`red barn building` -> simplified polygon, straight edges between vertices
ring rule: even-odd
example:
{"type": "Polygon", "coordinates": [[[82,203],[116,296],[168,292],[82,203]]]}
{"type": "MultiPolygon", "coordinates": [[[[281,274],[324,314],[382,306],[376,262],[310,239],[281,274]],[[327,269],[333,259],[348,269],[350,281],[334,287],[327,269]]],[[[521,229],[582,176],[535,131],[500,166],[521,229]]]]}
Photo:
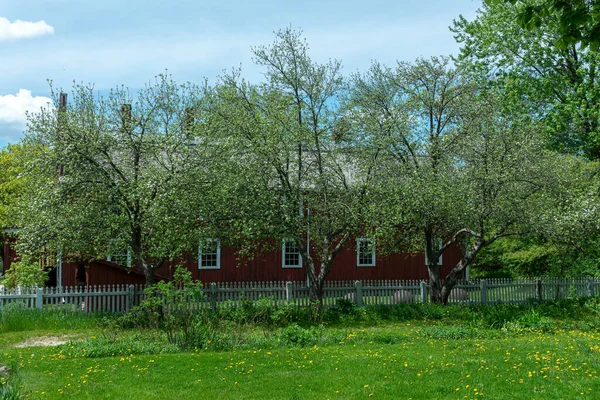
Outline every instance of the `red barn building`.
{"type": "MultiPolygon", "coordinates": [[[[284,242],[278,249],[261,253],[254,258],[243,263],[238,262],[234,248],[221,247],[219,239],[209,239],[195,252],[191,252],[178,261],[192,273],[193,278],[202,282],[254,282],[277,281],[303,281],[308,278],[300,255],[295,247],[284,242]]],[[[428,274],[423,253],[410,255],[402,254],[378,255],[368,239],[360,238],[355,241],[349,241],[338,254],[334,260],[330,272],[327,277],[327,281],[370,280],[428,280],[428,274]]],[[[146,282],[143,273],[137,268],[131,266],[131,258],[125,255],[85,263],[81,262],[64,262],[60,269],[55,265],[49,266],[50,272],[48,286],[102,285],[113,284],[140,284],[146,282]]],[[[17,258],[13,245],[15,241],[14,233],[5,232],[3,270],[7,271],[17,258]]],[[[457,264],[461,256],[458,247],[454,246],[445,253],[441,262],[442,266],[441,273],[443,278],[457,264]]],[[[174,271],[173,264],[168,264],[157,270],[155,280],[170,280],[174,271]]]]}

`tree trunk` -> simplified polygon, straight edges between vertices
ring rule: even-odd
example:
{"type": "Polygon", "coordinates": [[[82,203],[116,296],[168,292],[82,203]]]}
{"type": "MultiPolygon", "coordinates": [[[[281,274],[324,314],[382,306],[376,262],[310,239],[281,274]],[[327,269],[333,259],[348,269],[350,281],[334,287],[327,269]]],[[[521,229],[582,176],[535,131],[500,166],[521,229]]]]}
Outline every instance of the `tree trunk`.
{"type": "Polygon", "coordinates": [[[322,301],[322,295],[323,297],[322,288],[322,284],[319,284],[319,279],[317,275],[316,270],[314,259],[307,253],[303,253],[303,259],[306,264],[307,273],[308,275],[309,297],[311,302],[317,302],[322,301]]]}
{"type": "Polygon", "coordinates": [[[449,295],[450,295],[453,288],[454,288],[462,274],[466,268],[473,260],[475,256],[483,246],[482,241],[477,241],[476,243],[470,251],[465,252],[463,256],[456,266],[453,268],[443,281],[443,285],[440,292],[440,299],[439,303],[446,305],[448,302],[449,295]]]}
{"type": "Polygon", "coordinates": [[[151,285],[155,283],[155,277],[154,275],[156,268],[155,266],[149,265],[145,263],[142,264],[142,268],[146,281],[146,285],[151,285]]]}
{"type": "Polygon", "coordinates": [[[322,306],[323,298],[323,282],[321,282],[319,278],[312,280],[310,280],[309,285],[309,294],[311,302],[319,306],[322,306]]]}
{"type": "Polygon", "coordinates": [[[429,274],[429,283],[431,288],[430,295],[432,303],[443,303],[442,288],[443,287],[442,282],[440,278],[440,266],[436,264],[432,265],[427,266],[429,274]]]}

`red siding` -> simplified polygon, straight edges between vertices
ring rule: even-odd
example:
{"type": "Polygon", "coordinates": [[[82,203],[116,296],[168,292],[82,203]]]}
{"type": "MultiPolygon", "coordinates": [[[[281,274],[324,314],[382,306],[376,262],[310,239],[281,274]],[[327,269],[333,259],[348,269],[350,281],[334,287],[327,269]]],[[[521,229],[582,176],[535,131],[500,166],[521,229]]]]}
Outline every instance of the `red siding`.
{"type": "Polygon", "coordinates": [[[4,238],[4,249],[3,268],[3,272],[9,269],[11,263],[16,260],[17,257],[16,252],[13,247],[15,241],[14,237],[11,236],[3,232],[4,238]]]}
{"type": "MultiPolygon", "coordinates": [[[[86,269],[86,280],[88,285],[123,284],[140,284],[145,283],[145,279],[144,275],[136,271],[123,267],[119,267],[104,261],[90,262],[86,269]]],[[[76,277],[76,272],[72,275],[76,277]]]]}
{"type": "MultiPolygon", "coordinates": [[[[157,271],[156,280],[171,279],[175,264],[182,264],[191,271],[194,279],[205,283],[216,282],[236,282],[245,281],[249,282],[270,281],[306,281],[306,268],[282,268],[282,254],[281,249],[265,252],[246,262],[240,262],[232,248],[222,247],[221,252],[220,269],[198,269],[197,254],[191,254],[178,261],[163,267],[157,271]]],[[[331,281],[348,280],[397,280],[427,279],[428,275],[423,253],[413,255],[393,254],[385,256],[376,254],[376,267],[358,267],[356,260],[356,244],[351,240],[337,255],[333,262],[332,268],[326,279],[331,281]]],[[[95,261],[88,264],[69,262],[63,264],[63,286],[76,286],[79,267],[85,265],[85,282],[89,285],[128,284],[138,284],[146,282],[144,276],[137,270],[118,266],[105,261],[95,261]]],[[[442,278],[460,261],[460,253],[458,247],[452,247],[443,255],[442,278]]],[[[16,253],[10,244],[15,239],[10,239],[5,242],[4,270],[8,269],[12,261],[16,259],[16,253]]]]}
{"type": "MultiPolygon", "coordinates": [[[[243,263],[236,259],[235,251],[230,248],[222,248],[220,269],[216,270],[202,269],[198,268],[197,254],[190,255],[181,260],[182,264],[192,272],[192,277],[203,282],[269,281],[301,281],[306,280],[306,268],[282,268],[282,253],[280,249],[263,253],[253,259],[243,263]]],[[[423,254],[408,255],[394,254],[387,256],[376,255],[376,266],[370,267],[357,267],[355,242],[349,242],[337,255],[333,262],[331,270],[327,277],[329,281],[350,280],[393,280],[428,279],[428,274],[423,254]]],[[[458,248],[452,246],[443,256],[441,275],[445,276],[460,261],[460,253],[458,248]]],[[[165,266],[157,272],[164,277],[172,277],[173,267],[165,266]]]]}

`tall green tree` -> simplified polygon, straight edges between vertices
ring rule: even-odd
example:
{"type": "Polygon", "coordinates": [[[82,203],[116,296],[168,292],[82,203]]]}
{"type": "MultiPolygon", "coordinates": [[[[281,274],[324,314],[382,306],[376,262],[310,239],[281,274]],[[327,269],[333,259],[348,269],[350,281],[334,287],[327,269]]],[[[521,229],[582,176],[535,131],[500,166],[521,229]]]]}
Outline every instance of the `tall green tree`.
{"type": "Polygon", "coordinates": [[[210,171],[217,147],[201,139],[207,135],[199,110],[201,89],[191,84],[178,85],[166,75],[159,75],[154,82],[150,83],[132,98],[126,88],[119,87],[106,96],[98,96],[90,86],[74,85],[67,107],[62,109],[55,93],[55,107],[29,116],[27,139],[47,149],[35,158],[30,174],[31,188],[19,219],[21,252],[32,253],[43,247],[62,252],[64,257],[88,260],[102,258],[112,254],[129,252],[133,264],[144,273],[147,283],[153,283],[155,270],[184,251],[197,246],[201,224],[201,208],[215,179],[210,171]]]}
{"type": "Polygon", "coordinates": [[[540,216],[536,225],[530,229],[528,235],[496,243],[488,249],[484,250],[482,256],[473,264],[475,274],[484,274],[489,271],[495,271],[502,269],[504,274],[523,276],[597,276],[600,272],[600,252],[598,248],[599,214],[597,164],[572,157],[563,160],[563,168],[556,171],[556,180],[560,183],[549,189],[548,197],[544,207],[539,210],[540,216]]]}
{"type": "Polygon", "coordinates": [[[543,189],[552,183],[552,171],[557,159],[548,153],[529,115],[522,115],[504,108],[500,97],[492,91],[486,90],[463,69],[452,67],[448,58],[434,58],[430,60],[418,60],[415,64],[401,63],[394,69],[374,64],[368,72],[354,76],[353,97],[355,117],[371,139],[384,153],[378,176],[384,202],[377,207],[379,236],[399,238],[414,251],[425,251],[433,301],[446,303],[452,289],[467,267],[482,249],[502,237],[521,234],[534,223],[543,189]],[[439,259],[452,245],[462,249],[462,257],[444,280],[440,275],[439,259]]]}
{"type": "Polygon", "coordinates": [[[30,183],[25,174],[27,162],[41,150],[24,141],[14,144],[9,144],[4,148],[0,150],[0,263],[4,256],[3,252],[4,248],[4,228],[16,228],[16,216],[18,212],[20,203],[25,192],[30,183]]]}
{"type": "Polygon", "coordinates": [[[245,246],[257,239],[276,239],[278,247],[282,245],[282,240],[300,252],[310,285],[310,298],[318,304],[322,301],[324,282],[335,258],[344,245],[364,228],[363,216],[368,198],[369,177],[377,156],[356,139],[344,118],[344,113],[340,103],[345,87],[340,62],[336,61],[320,64],[311,60],[306,42],[301,38],[301,32],[287,29],[277,32],[273,45],[254,48],[255,62],[266,69],[266,82],[256,85],[244,81],[235,73],[224,77],[215,90],[214,106],[211,113],[226,136],[232,136],[238,152],[236,159],[238,167],[230,187],[243,187],[246,194],[231,200],[237,202],[236,231],[245,237],[245,246]],[[359,156],[370,160],[359,163],[359,156]]]}
{"type": "MultiPolygon", "coordinates": [[[[489,76],[489,84],[502,91],[505,98],[520,105],[523,110],[527,109],[541,121],[544,131],[556,149],[596,160],[600,158],[600,94],[598,76],[599,53],[576,42],[567,41],[556,47],[564,32],[559,18],[550,17],[534,29],[523,27],[519,22],[523,8],[501,1],[489,1],[484,3],[474,20],[470,21],[461,16],[454,23],[452,29],[457,40],[462,46],[458,59],[464,66],[489,76]]],[[[534,7],[545,7],[547,2],[531,2],[534,7]]]]}
{"type": "Polygon", "coordinates": [[[536,1],[522,0],[485,0],[489,5],[501,2],[513,5],[518,11],[518,23],[523,27],[530,30],[543,28],[548,24],[557,25],[559,29],[555,45],[562,48],[579,44],[584,48],[589,47],[596,52],[600,44],[600,3],[595,0],[540,0],[536,1]]]}

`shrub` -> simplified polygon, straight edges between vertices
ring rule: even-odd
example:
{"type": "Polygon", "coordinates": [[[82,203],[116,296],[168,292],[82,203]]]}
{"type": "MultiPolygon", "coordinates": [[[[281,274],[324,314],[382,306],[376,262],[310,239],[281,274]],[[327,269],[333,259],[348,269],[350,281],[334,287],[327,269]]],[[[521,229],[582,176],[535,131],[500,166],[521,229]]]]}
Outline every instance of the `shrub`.
{"type": "Polygon", "coordinates": [[[341,314],[349,315],[356,314],[357,310],[357,305],[352,299],[340,298],[336,300],[336,307],[337,311],[341,314]]]}
{"type": "Polygon", "coordinates": [[[294,323],[282,329],[279,334],[280,341],[291,346],[297,346],[304,347],[316,345],[320,343],[323,333],[323,326],[321,325],[314,327],[304,328],[294,323]]]}
{"type": "Polygon", "coordinates": [[[156,332],[163,331],[169,342],[183,348],[189,347],[196,343],[202,335],[201,324],[197,323],[194,312],[203,301],[202,283],[193,281],[189,270],[178,267],[173,276],[174,280],[170,282],[160,282],[145,288],[145,298],[140,305],[133,308],[131,316],[125,318],[126,323],[145,324],[156,332]]]}
{"type": "Polygon", "coordinates": [[[40,266],[40,264],[34,261],[28,256],[23,256],[20,261],[11,264],[10,269],[5,274],[1,283],[9,288],[14,288],[18,286],[22,286],[27,288],[36,287],[43,287],[48,279],[48,271],[43,271],[40,266]]]}

